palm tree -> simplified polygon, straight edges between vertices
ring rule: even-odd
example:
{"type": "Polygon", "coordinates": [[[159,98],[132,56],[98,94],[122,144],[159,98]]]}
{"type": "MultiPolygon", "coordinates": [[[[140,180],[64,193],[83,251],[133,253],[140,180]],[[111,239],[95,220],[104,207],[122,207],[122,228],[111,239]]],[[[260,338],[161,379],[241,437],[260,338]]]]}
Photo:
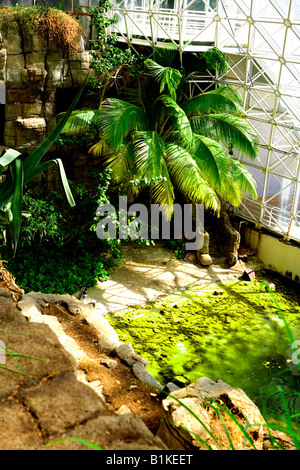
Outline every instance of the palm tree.
{"type": "Polygon", "coordinates": [[[90,148],[90,152],[101,157],[105,167],[111,167],[113,181],[119,185],[134,181],[152,180],[151,194],[153,202],[164,206],[171,215],[175,190],[179,190],[184,196],[187,202],[202,203],[208,208],[218,212],[222,198],[235,206],[239,205],[244,195],[250,193],[253,198],[257,197],[254,179],[242,164],[232,156],[234,149],[251,159],[255,159],[260,146],[258,137],[254,129],[245,119],[241,98],[234,87],[225,85],[179,103],[176,92],[182,81],[182,75],[178,70],[168,66],[163,66],[148,58],[145,62],[146,79],[129,101],[110,97],[102,102],[98,110],[84,110],[75,112],[68,121],[63,132],[67,134],[77,134],[84,133],[93,125],[98,127],[98,142],[90,148]]]}

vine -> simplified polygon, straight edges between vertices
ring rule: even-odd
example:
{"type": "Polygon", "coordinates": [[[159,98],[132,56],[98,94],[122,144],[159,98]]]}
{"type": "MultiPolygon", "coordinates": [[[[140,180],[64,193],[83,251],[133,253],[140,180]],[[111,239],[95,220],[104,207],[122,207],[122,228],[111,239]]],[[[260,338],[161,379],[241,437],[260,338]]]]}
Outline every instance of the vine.
{"type": "Polygon", "coordinates": [[[118,37],[116,33],[108,33],[109,29],[118,22],[116,15],[109,17],[108,10],[113,6],[109,0],[99,0],[99,6],[90,10],[91,16],[91,25],[95,27],[96,31],[96,39],[90,41],[93,49],[90,53],[92,58],[91,63],[91,67],[95,72],[95,76],[90,79],[90,83],[95,91],[101,94],[100,102],[101,102],[107,89],[114,85],[118,88],[122,87],[125,83],[124,76],[124,71],[127,70],[131,73],[131,79],[135,80],[138,74],[142,69],[145,57],[142,55],[133,54],[129,46],[126,50],[117,47],[118,37]]]}

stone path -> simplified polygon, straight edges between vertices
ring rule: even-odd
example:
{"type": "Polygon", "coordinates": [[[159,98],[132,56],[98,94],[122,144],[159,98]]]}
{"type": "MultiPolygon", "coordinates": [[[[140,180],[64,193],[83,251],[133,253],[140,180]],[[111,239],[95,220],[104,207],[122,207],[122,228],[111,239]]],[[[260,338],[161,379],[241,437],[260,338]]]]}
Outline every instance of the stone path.
{"type": "Polygon", "coordinates": [[[96,301],[98,307],[104,314],[139,305],[150,301],[154,301],[160,296],[165,295],[176,290],[184,290],[191,287],[204,286],[215,282],[233,279],[241,276],[246,266],[242,263],[234,268],[228,269],[220,266],[212,265],[208,267],[203,267],[198,263],[196,264],[177,259],[173,253],[162,245],[158,245],[154,247],[142,247],[133,243],[126,245],[122,248],[123,258],[111,271],[109,280],[101,283],[94,287],[87,290],[87,298],[96,301]]]}

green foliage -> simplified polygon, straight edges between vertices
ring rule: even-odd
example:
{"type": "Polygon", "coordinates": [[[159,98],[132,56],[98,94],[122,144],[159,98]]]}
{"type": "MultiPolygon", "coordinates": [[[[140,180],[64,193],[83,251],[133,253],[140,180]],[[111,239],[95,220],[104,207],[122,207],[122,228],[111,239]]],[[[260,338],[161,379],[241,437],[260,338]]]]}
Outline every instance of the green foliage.
{"type": "Polygon", "coordinates": [[[229,68],[227,60],[225,55],[218,48],[214,47],[202,53],[201,53],[200,57],[205,60],[206,68],[208,70],[214,70],[221,74],[223,74],[227,72],[229,68]]]}
{"type": "Polygon", "coordinates": [[[93,286],[100,280],[102,281],[108,278],[108,261],[98,253],[85,250],[81,245],[70,245],[69,247],[57,248],[51,248],[43,246],[38,246],[30,250],[25,246],[20,247],[15,258],[11,258],[7,250],[2,249],[1,255],[8,261],[9,270],[14,276],[18,285],[26,290],[26,292],[32,291],[37,292],[63,294],[67,293],[72,294],[82,285],[89,287],[93,286]]]}
{"type": "MultiPolygon", "coordinates": [[[[180,191],[188,203],[203,203],[208,209],[219,210],[221,198],[235,206],[240,205],[243,196],[250,193],[253,198],[257,197],[255,180],[242,164],[232,156],[234,151],[242,153],[251,159],[256,159],[260,146],[258,135],[245,117],[241,98],[236,89],[228,84],[186,100],[180,89],[186,75],[177,69],[148,59],[145,62],[145,72],[138,89],[131,89],[128,100],[109,98],[102,102],[99,110],[85,111],[71,116],[63,131],[68,135],[82,135],[97,123],[98,131],[98,141],[90,148],[90,152],[102,158],[105,168],[112,168],[113,182],[117,185],[125,185],[130,181],[162,177],[160,182],[153,184],[150,190],[153,202],[164,206],[165,212],[170,218],[176,190],[180,191]]],[[[167,65],[173,61],[168,53],[167,65]]],[[[158,59],[163,62],[162,53],[158,59]]]]}
{"type": "Polygon", "coordinates": [[[46,243],[52,243],[58,246],[62,246],[64,237],[66,233],[66,227],[64,227],[66,220],[61,210],[59,210],[59,206],[63,206],[64,199],[55,192],[47,193],[43,199],[40,195],[30,191],[23,197],[23,217],[20,235],[20,245],[34,246],[46,243]]]}
{"type": "Polygon", "coordinates": [[[82,285],[89,287],[108,278],[109,270],[114,264],[116,258],[120,258],[119,240],[108,240],[102,241],[97,238],[95,233],[96,221],[96,210],[99,204],[109,202],[110,171],[101,173],[96,169],[90,173],[91,181],[96,183],[93,188],[89,188],[69,182],[74,194],[76,205],[70,210],[63,197],[54,192],[44,194],[28,191],[24,197],[24,209],[19,240],[19,248],[14,258],[9,246],[1,246],[1,257],[7,261],[9,269],[16,279],[16,283],[28,291],[39,291],[47,293],[72,294],[82,285]]]}
{"type": "Polygon", "coordinates": [[[91,41],[92,49],[90,53],[92,58],[91,63],[91,68],[96,72],[95,76],[90,79],[90,83],[95,90],[101,93],[100,103],[107,88],[115,84],[118,88],[123,82],[123,72],[125,69],[131,72],[131,77],[134,81],[143,66],[144,56],[133,54],[129,47],[124,50],[116,46],[118,38],[116,33],[107,34],[107,29],[117,23],[117,16],[111,17],[106,12],[112,5],[109,0],[99,0],[99,6],[90,10],[91,16],[91,24],[95,27],[97,38],[91,41]]]}
{"type": "Polygon", "coordinates": [[[64,117],[44,142],[30,154],[28,156],[24,156],[19,152],[13,149],[6,150],[0,158],[0,176],[5,166],[8,167],[7,175],[4,180],[0,185],[0,208],[1,218],[8,226],[12,248],[15,254],[17,249],[22,218],[23,194],[25,185],[31,181],[38,175],[49,168],[52,164],[57,164],[59,168],[62,182],[68,202],[72,207],[75,203],[68,182],[63,165],[60,159],[48,160],[41,163],[42,159],[57,139],[65,125],[72,112],[75,108],[85,86],[85,81],[82,86],[65,115],[64,117]]]}
{"type": "Polygon", "coordinates": [[[182,239],[175,239],[173,240],[167,240],[167,243],[168,245],[174,253],[177,258],[179,259],[183,259],[186,253],[183,241],[182,239]]]}

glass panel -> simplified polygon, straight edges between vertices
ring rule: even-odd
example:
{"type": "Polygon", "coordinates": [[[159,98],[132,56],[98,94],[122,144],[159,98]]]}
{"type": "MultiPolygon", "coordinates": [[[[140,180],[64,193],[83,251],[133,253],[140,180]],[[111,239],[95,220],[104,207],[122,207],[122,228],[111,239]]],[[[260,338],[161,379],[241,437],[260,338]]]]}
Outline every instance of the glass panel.
{"type": "Polygon", "coordinates": [[[289,180],[285,178],[281,177],[277,175],[269,174],[268,181],[266,199],[265,197],[266,203],[270,206],[275,207],[285,212],[290,213],[295,188],[293,183],[289,180]]]}

